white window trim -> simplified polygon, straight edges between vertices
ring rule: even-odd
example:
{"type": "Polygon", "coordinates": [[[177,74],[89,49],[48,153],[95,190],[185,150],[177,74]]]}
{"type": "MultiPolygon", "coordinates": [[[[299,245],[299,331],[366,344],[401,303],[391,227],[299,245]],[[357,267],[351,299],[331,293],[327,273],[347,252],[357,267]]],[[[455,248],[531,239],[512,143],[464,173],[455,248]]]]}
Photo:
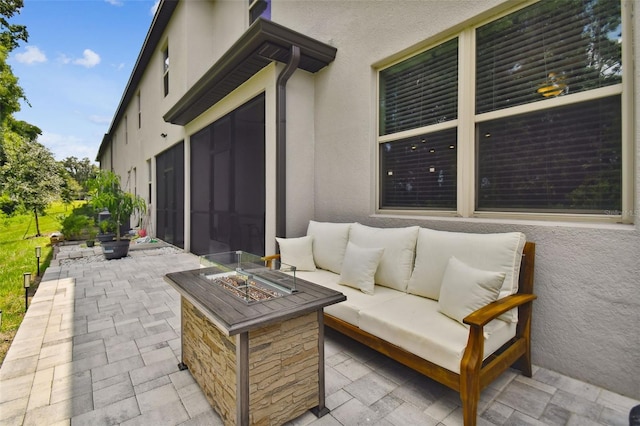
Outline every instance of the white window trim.
{"type": "Polygon", "coordinates": [[[634,110],[633,85],[634,67],[633,60],[632,7],[631,2],[621,1],[623,39],[622,66],[623,83],[551,99],[475,115],[475,79],[461,77],[475,74],[476,67],[475,54],[475,36],[477,28],[534,3],[528,2],[466,28],[457,33],[440,39],[434,38],[435,42],[418,50],[406,54],[376,68],[375,87],[376,110],[375,189],[375,215],[383,215],[479,218],[483,219],[576,222],[633,224],[640,213],[635,210],[634,167],[635,147],[633,133],[633,116],[634,110]],[[621,154],[622,180],[621,211],[608,214],[596,214],[519,212],[475,211],[476,181],[476,162],[475,129],[477,123],[522,113],[527,113],[611,96],[621,94],[622,127],[621,154]],[[458,119],[387,135],[379,135],[380,111],[380,71],[457,37],[458,39],[458,119]],[[421,209],[389,209],[380,207],[380,144],[388,142],[456,127],[458,139],[457,209],[452,211],[421,209]]]}

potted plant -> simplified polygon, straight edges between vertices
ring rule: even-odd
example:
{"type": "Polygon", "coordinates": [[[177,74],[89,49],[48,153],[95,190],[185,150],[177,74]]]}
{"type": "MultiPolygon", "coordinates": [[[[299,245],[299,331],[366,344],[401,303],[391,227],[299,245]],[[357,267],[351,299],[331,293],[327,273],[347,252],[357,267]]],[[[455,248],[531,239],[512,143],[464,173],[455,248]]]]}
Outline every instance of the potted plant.
{"type": "MultiPolygon", "coordinates": [[[[103,253],[107,259],[114,259],[125,257],[128,253],[130,240],[127,238],[122,238],[121,233],[121,228],[123,224],[127,223],[133,214],[140,214],[146,212],[146,202],[140,197],[125,191],[121,188],[120,177],[111,171],[107,171],[101,170],[89,183],[91,198],[91,203],[94,208],[99,211],[107,210],[110,215],[108,220],[100,222],[101,227],[103,222],[110,222],[115,228],[115,240],[102,242],[103,253]]],[[[103,225],[107,227],[110,225],[103,225]]]]}
{"type": "Polygon", "coordinates": [[[83,229],[83,236],[85,240],[87,247],[94,247],[95,243],[96,233],[96,228],[92,218],[90,224],[83,229]]]}
{"type": "Polygon", "coordinates": [[[100,232],[97,236],[98,241],[103,242],[113,241],[116,235],[114,231],[115,231],[115,224],[108,218],[102,218],[99,223],[100,232]]]}

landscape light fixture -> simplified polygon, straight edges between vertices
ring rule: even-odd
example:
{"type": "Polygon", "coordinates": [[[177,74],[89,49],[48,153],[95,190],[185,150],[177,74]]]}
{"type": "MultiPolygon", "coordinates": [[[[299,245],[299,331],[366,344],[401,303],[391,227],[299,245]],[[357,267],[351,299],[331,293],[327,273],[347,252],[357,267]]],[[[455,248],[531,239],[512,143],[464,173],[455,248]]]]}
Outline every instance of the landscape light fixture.
{"type": "Polygon", "coordinates": [[[25,291],[25,313],[28,308],[28,290],[30,286],[31,278],[31,273],[27,272],[23,274],[23,284],[25,291]]]}
{"type": "Polygon", "coordinates": [[[41,252],[41,248],[42,247],[39,246],[35,247],[35,253],[37,260],[37,276],[40,276],[40,264],[41,252]]]}

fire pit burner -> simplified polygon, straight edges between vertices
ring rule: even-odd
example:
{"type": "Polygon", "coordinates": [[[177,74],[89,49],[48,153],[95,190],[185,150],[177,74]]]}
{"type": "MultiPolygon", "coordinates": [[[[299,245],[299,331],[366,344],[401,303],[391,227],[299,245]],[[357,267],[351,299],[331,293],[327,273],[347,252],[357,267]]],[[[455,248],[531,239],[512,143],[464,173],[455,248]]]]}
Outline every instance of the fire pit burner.
{"type": "Polygon", "coordinates": [[[213,254],[201,257],[201,266],[206,267],[215,267],[215,272],[211,274],[210,269],[202,273],[202,276],[214,284],[247,303],[269,300],[291,294],[295,291],[295,267],[280,263],[274,264],[270,267],[265,266],[264,260],[260,257],[242,251],[213,254]],[[287,272],[290,274],[286,275],[278,272],[287,272]],[[289,284],[284,284],[285,279],[289,284]]]}
{"type": "Polygon", "coordinates": [[[238,297],[248,302],[269,300],[275,298],[280,297],[291,292],[279,291],[273,288],[270,284],[264,283],[248,275],[244,275],[236,272],[231,273],[206,275],[206,278],[211,280],[215,284],[219,286],[238,297]]]}

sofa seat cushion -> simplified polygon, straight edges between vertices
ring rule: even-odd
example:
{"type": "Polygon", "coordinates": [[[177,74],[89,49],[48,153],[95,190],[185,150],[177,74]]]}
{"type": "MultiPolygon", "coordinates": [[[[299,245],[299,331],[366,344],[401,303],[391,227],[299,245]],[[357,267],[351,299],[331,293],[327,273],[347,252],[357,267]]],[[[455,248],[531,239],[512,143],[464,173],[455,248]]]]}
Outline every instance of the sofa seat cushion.
{"type": "Polygon", "coordinates": [[[356,326],[359,326],[359,312],[363,309],[370,308],[377,305],[384,306],[385,303],[396,298],[405,296],[405,294],[382,286],[375,286],[373,295],[366,294],[358,289],[345,286],[339,284],[339,275],[318,268],[315,272],[308,272],[302,271],[296,272],[296,277],[334,290],[342,293],[348,298],[345,301],[325,307],[324,312],[356,326]]]}
{"type": "MultiPolygon", "coordinates": [[[[469,330],[458,322],[444,315],[438,311],[438,302],[430,299],[405,293],[403,297],[386,300],[383,305],[364,307],[360,312],[360,318],[358,326],[363,330],[400,347],[418,356],[455,373],[460,374],[460,364],[468,339],[469,330]]],[[[485,332],[484,359],[516,335],[516,324],[498,320],[494,320],[485,326],[485,332]]]]}

